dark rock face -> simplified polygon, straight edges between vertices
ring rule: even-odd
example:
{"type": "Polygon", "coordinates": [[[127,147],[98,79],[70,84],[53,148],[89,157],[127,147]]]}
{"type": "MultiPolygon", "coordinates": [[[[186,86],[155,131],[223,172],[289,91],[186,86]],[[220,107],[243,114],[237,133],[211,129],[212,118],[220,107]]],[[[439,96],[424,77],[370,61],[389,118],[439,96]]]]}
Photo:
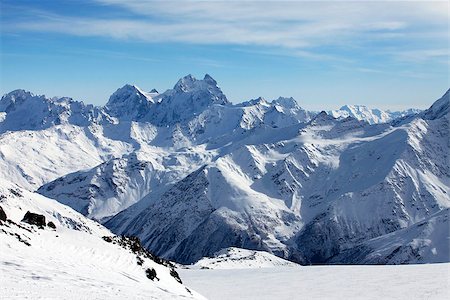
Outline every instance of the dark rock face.
{"type": "Polygon", "coordinates": [[[56,229],[56,225],[52,222],[51,221],[47,223],[47,226],[53,229],[56,229]]]}
{"type": "Polygon", "coordinates": [[[22,220],[22,221],[32,225],[35,225],[42,228],[47,225],[46,224],[45,216],[34,213],[27,211],[27,212],[22,220]]]}
{"type": "Polygon", "coordinates": [[[146,275],[149,279],[154,280],[155,278],[159,280],[157,277],[157,275],[156,271],[152,268],[147,268],[145,272],[146,272],[146,275]]]}
{"type": "Polygon", "coordinates": [[[182,281],[179,275],[175,270],[176,269],[171,269],[170,271],[170,275],[176,279],[181,285],[182,283],[182,281]]]}
{"type": "MultiPolygon", "coordinates": [[[[124,248],[129,250],[136,255],[136,259],[137,265],[142,266],[144,262],[144,258],[150,259],[156,263],[168,267],[170,270],[170,274],[174,279],[180,283],[182,283],[182,281],[178,274],[175,270],[175,266],[169,261],[161,258],[151,253],[143,247],[139,238],[132,236],[102,236],[103,240],[109,243],[116,244],[124,248]]],[[[156,271],[152,268],[148,268],[144,270],[148,279],[155,280],[153,279],[160,280],[157,276],[156,271]]]]}
{"type": "Polygon", "coordinates": [[[7,219],[7,218],[6,214],[1,206],[0,207],[0,220],[2,221],[6,221],[7,219]]]}

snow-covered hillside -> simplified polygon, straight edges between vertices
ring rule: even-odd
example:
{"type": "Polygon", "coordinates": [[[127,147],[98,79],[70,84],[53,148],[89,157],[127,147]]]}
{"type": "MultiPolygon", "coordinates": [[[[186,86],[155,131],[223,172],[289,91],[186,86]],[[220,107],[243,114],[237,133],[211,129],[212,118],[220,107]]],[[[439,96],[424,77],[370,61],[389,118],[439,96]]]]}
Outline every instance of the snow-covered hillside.
{"type": "Polygon", "coordinates": [[[298,267],[299,265],[275,256],[266,252],[231,247],[223,249],[216,253],[215,253],[213,257],[207,257],[203,258],[190,267],[205,269],[235,269],[258,268],[288,267],[298,267]]]}
{"type": "Polygon", "coordinates": [[[142,299],[204,299],[199,295],[182,285],[176,272],[170,264],[160,260],[141,250],[135,240],[116,237],[108,230],[99,224],[86,218],[72,209],[57,202],[21,188],[2,179],[0,183],[0,206],[6,215],[7,221],[0,221],[0,291],[2,298],[65,299],[80,299],[80,297],[92,299],[121,299],[125,298],[142,299]],[[24,216],[28,211],[45,217],[45,221],[40,226],[24,222],[24,216]]]}

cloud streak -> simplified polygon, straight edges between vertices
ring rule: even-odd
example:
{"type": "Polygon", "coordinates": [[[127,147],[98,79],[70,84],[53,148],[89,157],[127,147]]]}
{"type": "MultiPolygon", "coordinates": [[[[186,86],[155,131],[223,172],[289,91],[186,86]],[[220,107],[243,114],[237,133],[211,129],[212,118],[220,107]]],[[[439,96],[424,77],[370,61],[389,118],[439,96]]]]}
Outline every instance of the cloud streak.
{"type": "Polygon", "coordinates": [[[2,22],[4,32],[14,33],[24,31],[65,34],[88,37],[101,37],[127,41],[139,41],[149,43],[185,43],[203,45],[225,45],[277,47],[295,56],[314,59],[328,59],[330,54],[321,52],[321,48],[352,49],[364,49],[389,47],[390,51],[383,51],[392,58],[427,59],[442,58],[442,48],[448,45],[448,1],[428,2],[327,2],[319,1],[311,2],[299,1],[281,2],[259,1],[178,1],[94,0],[100,11],[102,7],[121,9],[130,14],[112,18],[107,16],[94,18],[75,15],[64,15],[41,12],[28,18],[8,19],[2,22]],[[426,39],[430,44],[427,48],[422,49],[420,45],[426,39]],[[413,45],[414,49],[407,49],[403,44],[413,45]],[[422,57],[416,56],[421,53],[427,54],[422,57]],[[433,51],[438,51],[440,55],[435,55],[433,51]],[[429,48],[437,46],[436,50],[429,48]]]}

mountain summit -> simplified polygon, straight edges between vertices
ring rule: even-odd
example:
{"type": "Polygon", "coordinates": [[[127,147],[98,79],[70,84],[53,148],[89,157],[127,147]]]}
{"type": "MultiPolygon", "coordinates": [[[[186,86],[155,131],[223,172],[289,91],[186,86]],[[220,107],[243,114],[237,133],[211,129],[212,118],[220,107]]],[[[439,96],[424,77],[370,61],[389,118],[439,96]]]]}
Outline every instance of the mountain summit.
{"type": "Polygon", "coordinates": [[[127,120],[139,120],[149,111],[151,107],[155,102],[151,97],[158,94],[154,93],[154,94],[142,91],[141,89],[134,85],[127,84],[119,89],[110,96],[109,100],[105,106],[106,110],[111,116],[127,120]]]}
{"type": "Polygon", "coordinates": [[[163,93],[158,96],[158,105],[149,116],[148,121],[160,125],[169,125],[185,121],[202,112],[209,107],[213,105],[229,105],[231,104],[218,86],[216,81],[210,75],[206,74],[203,80],[198,80],[190,74],[182,78],[175,84],[174,88],[163,93]]]}
{"type": "Polygon", "coordinates": [[[160,126],[166,126],[189,120],[196,115],[202,112],[213,105],[230,105],[230,103],[217,85],[217,83],[210,75],[206,74],[203,80],[198,80],[190,74],[178,80],[174,87],[161,94],[154,89],[150,92],[146,92],[134,85],[127,84],[113,93],[105,106],[106,111],[108,114],[121,120],[130,121],[144,121],[160,126]]]}

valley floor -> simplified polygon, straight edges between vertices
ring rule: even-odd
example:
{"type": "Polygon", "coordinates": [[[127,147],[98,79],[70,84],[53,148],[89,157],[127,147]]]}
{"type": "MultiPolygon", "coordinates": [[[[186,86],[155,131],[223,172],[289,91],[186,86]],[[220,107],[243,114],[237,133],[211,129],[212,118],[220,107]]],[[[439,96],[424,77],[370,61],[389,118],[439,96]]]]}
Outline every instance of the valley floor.
{"type": "Polygon", "coordinates": [[[369,266],[318,266],[293,268],[289,267],[283,267],[252,269],[211,269],[207,270],[191,269],[180,270],[179,272],[185,284],[211,300],[228,299],[278,299],[381,299],[450,299],[450,263],[443,264],[411,265],[369,266]]]}

